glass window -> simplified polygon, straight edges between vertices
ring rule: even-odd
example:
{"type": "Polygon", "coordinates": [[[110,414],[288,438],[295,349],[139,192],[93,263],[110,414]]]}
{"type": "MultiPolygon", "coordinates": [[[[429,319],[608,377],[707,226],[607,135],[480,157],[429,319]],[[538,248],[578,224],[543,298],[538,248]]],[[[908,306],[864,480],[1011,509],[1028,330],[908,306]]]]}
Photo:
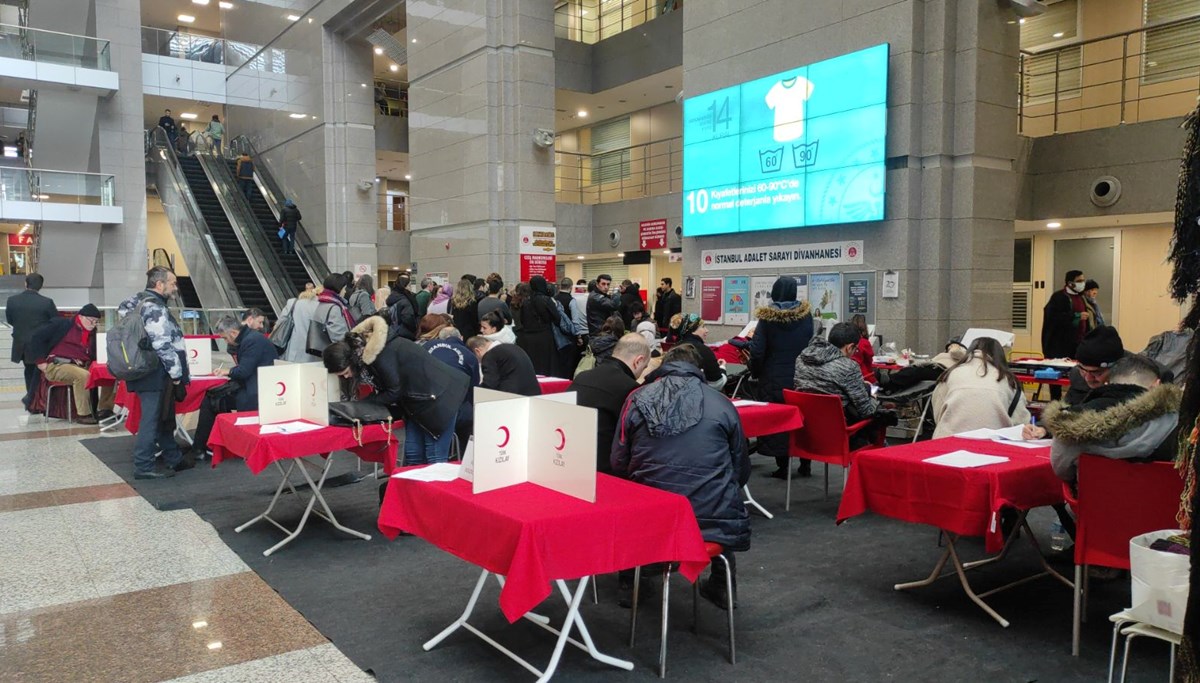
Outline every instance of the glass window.
{"type": "Polygon", "coordinates": [[[1020,19],[1020,48],[1024,51],[1040,51],[1035,55],[1022,54],[1022,95],[1027,106],[1052,101],[1056,91],[1060,99],[1079,96],[1082,77],[1082,47],[1078,45],[1046,50],[1060,44],[1071,42],[1078,37],[1078,0],[1063,0],[1048,6],[1045,14],[1020,19]]]}
{"type": "Polygon", "coordinates": [[[1150,28],[1145,33],[1142,82],[1148,84],[1195,77],[1200,71],[1200,0],[1144,0],[1144,25],[1148,26],[1191,17],[1197,19],[1159,28],[1150,28]]]}
{"type": "Polygon", "coordinates": [[[1027,238],[1014,240],[1014,255],[1013,278],[1013,283],[1027,283],[1031,281],[1032,263],[1032,239],[1027,238]]]}

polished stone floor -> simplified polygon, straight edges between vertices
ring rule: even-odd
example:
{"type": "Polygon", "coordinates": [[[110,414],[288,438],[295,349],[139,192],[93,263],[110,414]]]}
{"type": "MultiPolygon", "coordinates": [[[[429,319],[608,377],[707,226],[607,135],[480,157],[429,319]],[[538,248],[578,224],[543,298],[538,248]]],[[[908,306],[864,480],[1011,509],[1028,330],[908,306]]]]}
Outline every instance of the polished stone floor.
{"type": "Polygon", "coordinates": [[[237,681],[372,681],[271,588],[220,540],[215,530],[190,510],[157,511],[78,442],[81,437],[95,437],[98,428],[37,419],[21,425],[17,392],[0,392],[0,675],[0,681],[186,681],[190,683],[237,681]]]}

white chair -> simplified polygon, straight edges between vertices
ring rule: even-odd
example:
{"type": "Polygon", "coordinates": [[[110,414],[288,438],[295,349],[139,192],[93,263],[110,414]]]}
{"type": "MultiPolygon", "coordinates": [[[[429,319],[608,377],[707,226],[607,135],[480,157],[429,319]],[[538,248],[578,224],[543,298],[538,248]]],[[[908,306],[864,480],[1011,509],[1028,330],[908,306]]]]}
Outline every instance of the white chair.
{"type": "Polygon", "coordinates": [[[1121,683],[1125,683],[1129,656],[1132,640],[1137,637],[1149,637],[1167,642],[1170,646],[1170,657],[1168,683],[1174,681],[1174,665],[1176,649],[1180,644],[1182,636],[1171,631],[1138,621],[1132,618],[1127,610],[1123,610],[1108,617],[1114,624],[1110,656],[1108,683],[1112,683],[1114,671],[1118,639],[1121,634],[1126,637],[1121,668],[1121,683]]]}

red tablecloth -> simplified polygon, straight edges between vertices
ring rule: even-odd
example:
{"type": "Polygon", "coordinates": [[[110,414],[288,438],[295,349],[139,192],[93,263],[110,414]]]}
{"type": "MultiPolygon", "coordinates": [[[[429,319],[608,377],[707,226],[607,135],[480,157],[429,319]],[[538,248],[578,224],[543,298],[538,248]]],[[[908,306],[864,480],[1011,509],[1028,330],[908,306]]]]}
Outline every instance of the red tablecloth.
{"type": "Polygon", "coordinates": [[[987,441],[951,437],[861,452],[853,459],[837,516],[838,523],[868,511],[904,521],[926,524],[960,535],[985,537],[987,551],[997,552],[1003,544],[998,512],[1003,505],[1024,509],[1063,502],[1062,485],[1050,466],[1049,448],[1029,449],[987,441]],[[958,450],[1009,457],[1007,462],[972,468],[958,468],[922,462],[928,458],[958,450]]]}
{"type": "Polygon", "coordinates": [[[798,407],[791,405],[770,403],[765,405],[749,405],[737,406],[737,411],[741,419],[744,433],[747,438],[792,431],[803,427],[804,421],[798,407]]]}
{"type": "Polygon", "coordinates": [[[398,443],[393,432],[403,430],[403,422],[392,425],[393,434],[389,435],[382,424],[367,425],[363,430],[361,447],[355,437],[351,428],[330,426],[317,430],[295,434],[269,434],[265,436],[259,434],[260,425],[235,425],[237,417],[256,416],[257,412],[218,414],[208,445],[213,454],[212,467],[231,457],[243,458],[252,473],[258,474],[275,461],[346,450],[365,461],[382,464],[386,473],[391,474],[395,467],[398,443]]]}
{"type": "Polygon", "coordinates": [[[89,367],[89,377],[86,385],[88,389],[92,389],[103,386],[112,386],[117,381],[109,371],[106,364],[96,363],[92,363],[89,367]]]}
{"type": "Polygon", "coordinates": [[[403,529],[466,561],[507,578],[500,596],[500,608],[511,623],[516,621],[550,595],[552,581],[614,572],[623,569],[659,562],[681,562],[680,573],[694,582],[709,561],[692,508],[686,497],[598,473],[595,503],[589,503],[527,482],[474,496],[467,480],[430,483],[391,478],[377,524],[382,533],[393,540],[403,529]]]}
{"type": "Polygon", "coordinates": [[[881,370],[896,371],[908,366],[902,366],[898,364],[894,363],[878,363],[872,362],[872,368],[877,370],[881,370]]]}
{"type": "MultiPolygon", "coordinates": [[[[187,414],[199,410],[208,389],[225,383],[229,379],[222,377],[210,377],[212,378],[194,379],[188,384],[185,399],[181,402],[177,402],[175,411],[177,415],[187,414]]],[[[126,429],[132,434],[137,434],[140,421],[140,400],[136,393],[128,391],[125,383],[121,382],[117,386],[114,402],[127,410],[128,416],[125,422],[126,429]]]]}
{"type": "Polygon", "coordinates": [[[537,378],[541,388],[542,394],[549,394],[565,392],[571,383],[571,380],[553,377],[538,376],[537,378]]]}

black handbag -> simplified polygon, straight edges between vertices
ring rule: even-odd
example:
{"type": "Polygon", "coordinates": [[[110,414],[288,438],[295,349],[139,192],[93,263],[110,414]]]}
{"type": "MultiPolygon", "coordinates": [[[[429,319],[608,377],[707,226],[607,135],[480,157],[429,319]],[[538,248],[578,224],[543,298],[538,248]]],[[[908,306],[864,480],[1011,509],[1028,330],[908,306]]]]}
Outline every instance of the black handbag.
{"type": "Polygon", "coordinates": [[[325,348],[333,344],[333,341],[329,334],[327,327],[330,315],[337,310],[337,306],[331,306],[327,311],[325,321],[315,319],[311,320],[307,333],[306,352],[311,355],[321,357],[325,348]]]}
{"type": "Polygon", "coordinates": [[[388,408],[380,404],[367,401],[343,401],[329,403],[329,425],[335,426],[351,427],[358,445],[362,446],[362,433],[364,425],[377,424],[384,424],[384,429],[388,434],[388,444],[391,440],[393,417],[388,408]]]}
{"type": "Polygon", "coordinates": [[[279,355],[283,355],[286,351],[294,331],[294,323],[290,314],[281,316],[277,322],[269,335],[269,339],[276,349],[279,355]]]}
{"type": "Polygon", "coordinates": [[[242,388],[242,383],[232,380],[222,384],[211,388],[206,391],[205,400],[214,414],[218,414],[233,411],[233,405],[236,395],[242,388]]]}

